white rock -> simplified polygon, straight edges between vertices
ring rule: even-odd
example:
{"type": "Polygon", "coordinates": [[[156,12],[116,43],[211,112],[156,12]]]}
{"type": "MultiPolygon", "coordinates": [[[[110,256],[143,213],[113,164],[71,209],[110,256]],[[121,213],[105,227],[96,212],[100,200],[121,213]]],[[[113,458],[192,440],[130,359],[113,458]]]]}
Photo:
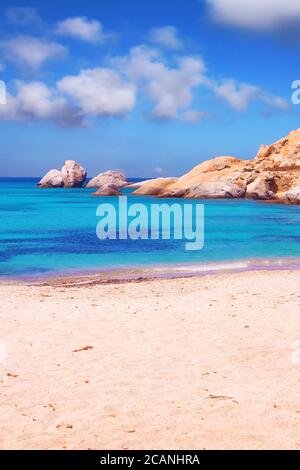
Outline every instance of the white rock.
{"type": "Polygon", "coordinates": [[[54,187],[52,188],[58,187],[62,187],[63,185],[63,180],[62,175],[60,171],[55,169],[51,169],[39,182],[37,186],[45,188],[54,187]]]}

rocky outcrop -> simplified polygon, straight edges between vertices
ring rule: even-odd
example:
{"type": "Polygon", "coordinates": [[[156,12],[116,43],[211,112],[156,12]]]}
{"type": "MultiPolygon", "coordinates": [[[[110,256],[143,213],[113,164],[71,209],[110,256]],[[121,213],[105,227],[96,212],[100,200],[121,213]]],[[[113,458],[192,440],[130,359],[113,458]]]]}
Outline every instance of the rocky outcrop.
{"type": "Polygon", "coordinates": [[[185,197],[188,198],[222,198],[243,198],[245,195],[245,191],[246,189],[244,185],[240,185],[235,181],[229,178],[218,181],[213,181],[192,186],[187,190],[185,197]]]}
{"type": "Polygon", "coordinates": [[[264,174],[257,177],[251,182],[247,186],[245,194],[246,198],[264,200],[274,199],[275,195],[276,187],[274,178],[272,174],[264,174]]]}
{"type": "Polygon", "coordinates": [[[51,170],[39,181],[38,186],[44,188],[54,188],[63,187],[63,179],[60,171],[55,169],[51,170]]]}
{"type": "Polygon", "coordinates": [[[288,191],[287,191],[286,195],[287,199],[290,203],[296,204],[300,204],[300,186],[293,188],[288,191]]]}
{"type": "Polygon", "coordinates": [[[60,171],[56,169],[51,170],[39,181],[38,186],[44,188],[52,188],[63,187],[67,188],[78,187],[82,187],[85,181],[87,174],[84,168],[79,165],[76,161],[71,160],[67,160],[64,165],[60,171]]]}
{"type": "MultiPolygon", "coordinates": [[[[228,178],[233,171],[236,171],[244,165],[244,161],[231,157],[218,157],[212,160],[207,161],[197,166],[185,175],[179,178],[158,178],[153,180],[147,181],[138,188],[133,194],[142,195],[153,195],[161,197],[187,197],[191,198],[206,197],[219,197],[216,194],[222,195],[220,197],[224,197],[225,189],[220,188],[220,182],[222,182],[227,186],[235,185],[235,181],[230,182],[228,178]]],[[[240,194],[240,188],[237,193],[240,194]]]]}
{"type": "Polygon", "coordinates": [[[146,184],[147,183],[154,180],[150,179],[146,179],[148,180],[143,180],[138,182],[130,183],[127,184],[127,187],[132,188],[139,188],[146,184]]]}
{"type": "Polygon", "coordinates": [[[102,185],[101,187],[97,189],[98,190],[91,195],[95,196],[121,196],[122,194],[118,186],[114,184],[105,184],[107,185],[102,185]]]}
{"type": "Polygon", "coordinates": [[[297,129],[273,144],[268,146],[261,146],[256,156],[251,160],[243,160],[227,156],[217,157],[202,163],[178,179],[168,178],[159,178],[141,183],[139,187],[133,194],[146,195],[151,195],[159,197],[211,198],[244,198],[266,200],[285,200],[299,203],[298,196],[293,196],[300,185],[300,129],[297,129]],[[291,193],[291,188],[295,188],[291,193]]]}
{"type": "Polygon", "coordinates": [[[141,184],[139,188],[135,191],[134,190],[133,194],[138,195],[147,195],[162,196],[165,192],[167,195],[169,188],[173,188],[173,187],[177,181],[177,178],[156,178],[158,179],[148,180],[143,183],[145,184],[141,184]]]}
{"type": "Polygon", "coordinates": [[[119,188],[126,186],[128,183],[125,176],[122,172],[115,170],[111,170],[106,172],[101,173],[89,181],[86,186],[88,188],[100,188],[101,186],[110,185],[112,184],[119,188]]]}
{"type": "Polygon", "coordinates": [[[62,168],[61,172],[63,180],[63,184],[65,188],[82,187],[86,179],[87,173],[84,168],[79,165],[76,161],[72,160],[67,160],[62,168]]]}
{"type": "Polygon", "coordinates": [[[296,170],[300,170],[300,128],[288,134],[288,136],[269,146],[261,146],[255,159],[255,163],[261,164],[265,170],[276,171],[296,170]]]}
{"type": "MultiPolygon", "coordinates": [[[[204,162],[194,168],[186,174],[179,178],[160,178],[129,184],[121,171],[113,170],[100,174],[87,183],[87,188],[98,188],[94,195],[99,196],[121,195],[120,188],[127,187],[135,189],[132,194],[169,198],[242,198],[300,203],[299,191],[300,185],[300,129],[291,132],[285,137],[270,145],[262,145],[257,154],[252,160],[244,160],[229,156],[221,156],[204,162]]],[[[51,169],[38,184],[41,187],[82,187],[86,178],[86,172],[76,161],[68,160],[60,171],[51,169]]]]}

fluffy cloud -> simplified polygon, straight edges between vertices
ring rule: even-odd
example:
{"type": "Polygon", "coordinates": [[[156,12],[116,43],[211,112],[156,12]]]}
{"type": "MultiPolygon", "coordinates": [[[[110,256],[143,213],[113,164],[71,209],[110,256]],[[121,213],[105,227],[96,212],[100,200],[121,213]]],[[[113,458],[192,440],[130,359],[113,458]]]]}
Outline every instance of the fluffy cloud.
{"type": "Polygon", "coordinates": [[[61,35],[73,37],[79,39],[83,41],[94,43],[100,42],[104,42],[107,36],[104,34],[102,26],[100,22],[96,20],[90,20],[85,17],[72,17],[74,18],[69,18],[59,23],[57,27],[57,33],[61,35]]]}
{"type": "Polygon", "coordinates": [[[179,50],[184,46],[179,36],[177,28],[170,26],[164,26],[166,27],[155,28],[150,31],[149,38],[150,41],[160,46],[175,50],[179,50]]]}
{"type": "Polygon", "coordinates": [[[62,57],[67,53],[67,49],[59,43],[45,40],[29,36],[19,36],[15,38],[6,40],[0,42],[0,46],[4,52],[6,58],[11,61],[34,68],[40,68],[47,60],[62,57]]]}
{"type": "Polygon", "coordinates": [[[207,80],[205,76],[205,65],[201,58],[187,57],[183,57],[178,60],[177,66],[172,67],[167,65],[161,57],[158,51],[142,46],[138,46],[131,50],[129,56],[123,58],[118,61],[118,65],[127,75],[132,82],[154,102],[154,107],[152,110],[152,117],[160,119],[172,119],[180,117],[180,111],[189,107],[192,101],[192,92],[193,88],[202,84],[207,80]]]}
{"type": "MultiPolygon", "coordinates": [[[[17,81],[14,95],[7,92],[7,105],[0,108],[0,120],[25,121],[50,121],[60,126],[83,126],[88,124],[90,118],[117,117],[127,116],[135,107],[138,95],[145,106],[150,106],[148,113],[155,120],[177,120],[183,123],[195,123],[211,117],[211,113],[194,107],[194,94],[200,87],[205,88],[204,92],[213,94],[224,101],[238,112],[247,110],[253,101],[263,103],[269,113],[272,109],[286,110],[290,104],[282,97],[270,94],[259,87],[248,83],[241,83],[231,79],[218,82],[208,78],[206,67],[202,58],[186,55],[165,55],[158,49],[141,45],[131,49],[126,56],[106,59],[107,67],[99,67],[82,70],[77,74],[65,76],[59,80],[51,87],[39,81],[29,82],[17,81]]],[[[58,43],[29,36],[20,36],[13,39],[3,40],[0,45],[7,59],[37,69],[47,60],[66,54],[66,49],[58,43]]],[[[98,26],[89,30],[89,26],[78,35],[78,29],[68,29],[69,33],[88,41],[100,40],[98,26]]],[[[94,23],[80,17],[79,23],[72,23],[73,19],[68,25],[94,26],[94,23]]],[[[177,38],[176,28],[171,28],[171,38],[177,38]]],[[[175,49],[179,45],[170,41],[167,46],[175,49]]],[[[161,32],[167,28],[158,28],[154,33],[161,32]]],[[[66,21],[60,25],[66,26],[66,21]]]]}
{"type": "Polygon", "coordinates": [[[123,116],[132,110],[135,104],[135,87],[121,78],[117,72],[111,69],[99,68],[95,69],[83,70],[78,76],[68,76],[57,82],[56,88],[50,88],[42,82],[30,82],[16,81],[16,95],[7,94],[7,104],[0,108],[0,119],[10,121],[51,121],[62,127],[75,127],[86,126],[88,117],[123,116]]]}
{"type": "Polygon", "coordinates": [[[214,90],[217,96],[224,100],[233,108],[238,111],[245,111],[248,107],[251,102],[257,98],[259,92],[259,88],[252,85],[237,82],[233,80],[224,81],[221,85],[214,86],[214,90]]]}
{"type": "Polygon", "coordinates": [[[77,103],[83,114],[94,116],[120,116],[125,115],[132,110],[135,104],[135,97],[136,91],[134,85],[122,79],[120,75],[114,70],[106,68],[97,68],[84,70],[78,76],[68,76],[59,81],[57,85],[58,90],[69,96],[77,103]]]}
{"type": "Polygon", "coordinates": [[[288,109],[290,106],[289,102],[287,100],[280,96],[274,95],[269,94],[265,92],[261,92],[260,96],[260,100],[266,104],[269,108],[284,110],[288,109]]]}
{"type": "Polygon", "coordinates": [[[265,104],[270,108],[283,110],[289,108],[289,103],[282,97],[270,94],[266,92],[259,87],[244,83],[240,83],[232,79],[230,80],[224,80],[221,84],[212,86],[217,97],[219,97],[224,100],[233,108],[238,111],[246,111],[251,103],[254,101],[259,101],[265,104]]]}
{"type": "Polygon", "coordinates": [[[300,4],[299,0],[206,0],[214,19],[219,22],[237,27],[262,30],[271,30],[279,28],[286,25],[300,22],[300,4]]]}
{"type": "Polygon", "coordinates": [[[125,116],[135,107],[137,92],[146,97],[153,103],[151,117],[158,119],[177,119],[183,122],[196,122],[207,117],[207,113],[189,108],[193,98],[193,89],[202,84],[206,84],[205,66],[201,58],[189,57],[180,57],[173,66],[167,65],[158,51],[142,46],[131,49],[129,56],[112,60],[112,68],[96,68],[83,70],[77,75],[65,76],[56,83],[56,87],[52,89],[40,82],[33,82],[29,83],[17,82],[17,92],[15,96],[9,95],[7,105],[1,112],[1,119],[18,120],[51,120],[60,125],[84,125],[89,117],[100,118],[108,116],[120,117],[125,116]]]}
{"type": "Polygon", "coordinates": [[[93,117],[101,118],[108,116],[121,117],[126,115],[135,107],[137,90],[144,91],[154,104],[151,117],[159,119],[178,119],[184,122],[196,122],[206,117],[206,113],[200,111],[188,109],[192,101],[192,89],[196,86],[205,81],[204,76],[205,66],[200,58],[184,57],[178,61],[177,67],[169,67],[165,65],[156,51],[142,47],[136,47],[129,56],[115,61],[115,65],[122,69],[124,73],[112,68],[99,68],[83,70],[77,75],[67,76],[58,81],[55,88],[51,89],[41,82],[17,82],[17,92],[15,96],[8,95],[7,106],[1,109],[0,119],[20,121],[39,120],[50,120],[59,125],[70,126],[86,124],[86,118],[93,117]]]}
{"type": "Polygon", "coordinates": [[[0,108],[0,119],[10,121],[30,121],[34,120],[39,121],[45,121],[52,120],[60,126],[78,126],[83,125],[83,121],[77,109],[69,104],[63,97],[59,95],[55,89],[51,89],[42,82],[32,82],[26,83],[22,81],[16,81],[16,87],[17,91],[15,97],[7,93],[6,105],[0,108]]]}

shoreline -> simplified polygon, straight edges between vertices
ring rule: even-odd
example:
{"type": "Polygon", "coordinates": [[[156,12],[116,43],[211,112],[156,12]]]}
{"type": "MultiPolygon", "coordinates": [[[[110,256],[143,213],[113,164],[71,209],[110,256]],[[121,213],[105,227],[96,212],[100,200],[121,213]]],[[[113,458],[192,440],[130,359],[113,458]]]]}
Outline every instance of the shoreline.
{"type": "Polygon", "coordinates": [[[91,269],[62,272],[51,272],[43,275],[27,276],[3,276],[0,280],[0,285],[15,285],[23,284],[47,286],[60,284],[64,285],[105,284],[111,284],[139,282],[161,279],[184,279],[227,274],[262,271],[270,272],[275,271],[289,271],[300,270],[300,255],[299,257],[269,258],[230,260],[214,262],[192,263],[191,264],[183,263],[166,264],[160,265],[155,264],[144,267],[139,266],[98,269],[91,269]]]}

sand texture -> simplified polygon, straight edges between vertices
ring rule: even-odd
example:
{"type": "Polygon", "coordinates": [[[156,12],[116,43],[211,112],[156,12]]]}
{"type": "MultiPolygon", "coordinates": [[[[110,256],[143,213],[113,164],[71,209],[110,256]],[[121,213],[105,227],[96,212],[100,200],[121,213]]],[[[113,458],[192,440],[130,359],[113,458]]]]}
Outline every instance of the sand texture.
{"type": "Polygon", "coordinates": [[[201,277],[101,285],[94,283],[74,287],[67,283],[48,286],[6,283],[0,283],[0,337],[2,353],[0,357],[0,449],[296,449],[300,449],[300,354],[295,348],[300,347],[300,271],[277,272],[252,272],[201,277]]]}

